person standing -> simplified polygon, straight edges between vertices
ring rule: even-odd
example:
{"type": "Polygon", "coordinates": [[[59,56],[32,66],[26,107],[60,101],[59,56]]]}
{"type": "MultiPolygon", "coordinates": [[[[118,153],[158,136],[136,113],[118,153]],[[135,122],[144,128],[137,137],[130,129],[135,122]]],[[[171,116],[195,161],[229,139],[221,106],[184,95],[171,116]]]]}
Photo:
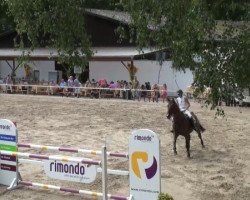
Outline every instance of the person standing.
{"type": "Polygon", "coordinates": [[[73,76],[69,76],[67,83],[68,88],[68,92],[69,94],[67,96],[70,94],[73,94],[74,87],[73,89],[74,85],[74,83],[73,76]]]}
{"type": "Polygon", "coordinates": [[[6,92],[8,93],[12,93],[12,86],[11,86],[13,83],[12,79],[10,75],[8,75],[5,80],[6,86],[6,92]]]}
{"type": "Polygon", "coordinates": [[[73,82],[74,88],[74,92],[76,97],[79,98],[80,96],[80,88],[81,84],[77,77],[74,79],[74,84],[73,82]]]}
{"type": "Polygon", "coordinates": [[[154,84],[151,89],[152,93],[151,91],[151,95],[153,102],[157,102],[158,104],[159,90],[159,89],[157,84],[154,84]]]}
{"type": "Polygon", "coordinates": [[[164,86],[163,87],[161,95],[163,102],[163,104],[166,100],[167,102],[167,94],[168,96],[167,91],[167,87],[166,83],[162,85],[164,86]]]}
{"type": "Polygon", "coordinates": [[[135,75],[132,81],[132,97],[135,101],[136,97],[138,97],[138,94],[139,82],[136,76],[135,75]]]}

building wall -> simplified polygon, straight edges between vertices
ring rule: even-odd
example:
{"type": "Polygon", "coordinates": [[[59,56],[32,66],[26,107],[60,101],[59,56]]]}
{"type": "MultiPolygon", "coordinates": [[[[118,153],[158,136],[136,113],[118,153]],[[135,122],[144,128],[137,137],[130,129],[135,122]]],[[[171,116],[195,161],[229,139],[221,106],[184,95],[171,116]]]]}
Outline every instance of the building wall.
{"type": "MultiPolygon", "coordinates": [[[[50,72],[55,72],[55,62],[53,61],[30,61],[32,62],[28,63],[32,68],[34,70],[39,70],[40,74],[39,81],[45,80],[43,81],[48,81],[49,73],[50,72]]],[[[6,61],[1,60],[3,61],[0,61],[0,74],[1,78],[3,78],[7,76],[7,75],[11,73],[11,70],[9,66],[6,62],[6,61]]],[[[26,77],[25,76],[24,68],[21,66],[17,69],[16,73],[16,77],[21,79],[22,78],[26,77]]],[[[13,62],[14,61],[8,61],[12,66],[13,62]]],[[[18,65],[17,61],[16,63],[16,67],[18,65]]]]}
{"type": "MultiPolygon", "coordinates": [[[[125,80],[129,81],[129,77],[128,73],[126,69],[121,62],[107,62],[93,61],[89,63],[89,73],[90,79],[94,78],[95,80],[106,79],[108,82],[113,81],[121,80],[125,80]]],[[[166,83],[168,87],[168,92],[175,92],[179,89],[185,90],[187,86],[191,85],[193,81],[193,75],[190,70],[186,70],[186,72],[181,71],[177,71],[172,68],[172,61],[166,61],[162,63],[162,68],[160,72],[159,84],[163,84],[166,83]]],[[[135,66],[139,69],[136,75],[140,83],[141,84],[146,82],[150,82],[151,84],[158,83],[158,76],[160,68],[159,62],[155,61],[141,60],[139,61],[134,61],[135,66]]]]}

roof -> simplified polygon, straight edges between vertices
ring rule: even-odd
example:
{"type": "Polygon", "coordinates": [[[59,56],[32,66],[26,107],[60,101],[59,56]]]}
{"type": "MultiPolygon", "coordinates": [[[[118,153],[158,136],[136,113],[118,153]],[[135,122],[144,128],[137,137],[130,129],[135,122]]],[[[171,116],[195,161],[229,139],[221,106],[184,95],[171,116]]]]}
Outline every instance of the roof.
{"type": "MultiPolygon", "coordinates": [[[[92,48],[93,54],[91,61],[126,61],[138,59],[145,55],[151,54],[156,52],[160,50],[155,49],[145,48],[139,51],[136,47],[95,47],[97,48],[92,48]]],[[[58,57],[58,53],[55,49],[51,49],[42,48],[38,49],[35,49],[29,53],[29,58],[32,60],[54,60],[58,57]]],[[[12,49],[0,49],[0,60],[12,60],[20,57],[24,55],[22,50],[12,49]]]]}
{"type": "Polygon", "coordinates": [[[85,11],[86,13],[91,15],[100,17],[112,20],[115,20],[125,24],[130,24],[132,20],[131,21],[131,17],[129,13],[128,12],[120,11],[107,10],[93,9],[86,9],[85,11]]]}
{"type": "MultiPolygon", "coordinates": [[[[87,14],[99,17],[106,19],[108,19],[112,21],[117,21],[124,24],[129,25],[132,23],[132,19],[130,14],[128,12],[122,11],[110,10],[92,9],[86,9],[85,11],[87,14]]],[[[149,30],[154,30],[157,28],[151,24],[149,24],[148,27],[149,30]]]]}

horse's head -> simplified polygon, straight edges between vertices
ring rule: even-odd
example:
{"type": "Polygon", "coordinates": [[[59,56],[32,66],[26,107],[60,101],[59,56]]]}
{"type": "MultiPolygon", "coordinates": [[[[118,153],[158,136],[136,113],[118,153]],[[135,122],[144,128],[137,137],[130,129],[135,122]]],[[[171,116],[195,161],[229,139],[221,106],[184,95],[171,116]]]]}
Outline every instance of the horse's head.
{"type": "Polygon", "coordinates": [[[176,113],[180,111],[178,106],[173,97],[172,99],[168,98],[167,98],[168,104],[167,109],[168,107],[167,114],[167,118],[169,119],[176,113]]]}

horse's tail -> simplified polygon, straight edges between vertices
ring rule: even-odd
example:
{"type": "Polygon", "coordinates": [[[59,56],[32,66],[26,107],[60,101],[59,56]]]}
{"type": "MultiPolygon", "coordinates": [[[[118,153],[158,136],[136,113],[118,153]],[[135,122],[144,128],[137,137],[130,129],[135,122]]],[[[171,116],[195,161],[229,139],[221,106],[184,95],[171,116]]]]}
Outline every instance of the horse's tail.
{"type": "Polygon", "coordinates": [[[202,131],[200,132],[204,132],[206,129],[200,124],[199,125],[199,129],[202,131]]]}
{"type": "Polygon", "coordinates": [[[200,123],[200,122],[197,117],[192,111],[191,114],[194,119],[195,123],[195,125],[194,123],[195,129],[201,130],[199,131],[204,132],[206,130],[200,123]]]}

